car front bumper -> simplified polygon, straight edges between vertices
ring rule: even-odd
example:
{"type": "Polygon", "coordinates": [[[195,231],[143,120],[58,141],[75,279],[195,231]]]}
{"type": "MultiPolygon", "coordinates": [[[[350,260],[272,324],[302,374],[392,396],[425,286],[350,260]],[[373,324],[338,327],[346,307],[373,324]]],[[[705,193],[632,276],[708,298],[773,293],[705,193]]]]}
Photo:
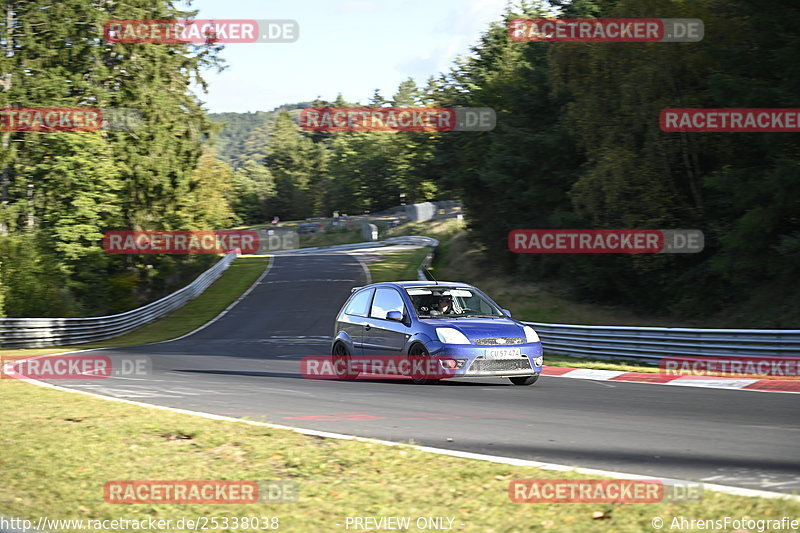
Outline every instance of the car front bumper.
{"type": "Polygon", "coordinates": [[[450,359],[455,360],[460,367],[447,371],[452,373],[452,377],[505,377],[528,376],[542,373],[542,347],[541,342],[502,346],[486,346],[470,344],[445,344],[438,341],[434,341],[428,345],[429,353],[444,362],[450,359]],[[519,348],[521,356],[517,357],[491,358],[488,351],[494,348],[519,348]]]}

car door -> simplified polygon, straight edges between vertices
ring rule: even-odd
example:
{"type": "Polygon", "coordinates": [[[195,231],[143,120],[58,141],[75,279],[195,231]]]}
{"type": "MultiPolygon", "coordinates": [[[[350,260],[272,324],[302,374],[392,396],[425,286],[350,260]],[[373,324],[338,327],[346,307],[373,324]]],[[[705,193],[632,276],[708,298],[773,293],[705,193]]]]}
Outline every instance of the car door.
{"type": "Polygon", "coordinates": [[[409,327],[398,321],[389,320],[385,317],[389,311],[399,311],[403,316],[407,316],[407,311],[402,297],[398,291],[391,287],[378,287],[374,296],[367,323],[364,327],[363,348],[363,354],[380,356],[391,355],[397,355],[402,354],[409,327]]]}
{"type": "Polygon", "coordinates": [[[368,288],[360,291],[352,296],[341,313],[337,321],[337,327],[336,336],[341,331],[345,332],[352,342],[354,348],[353,355],[360,355],[363,353],[364,329],[369,320],[368,316],[372,303],[374,288],[368,288]]]}

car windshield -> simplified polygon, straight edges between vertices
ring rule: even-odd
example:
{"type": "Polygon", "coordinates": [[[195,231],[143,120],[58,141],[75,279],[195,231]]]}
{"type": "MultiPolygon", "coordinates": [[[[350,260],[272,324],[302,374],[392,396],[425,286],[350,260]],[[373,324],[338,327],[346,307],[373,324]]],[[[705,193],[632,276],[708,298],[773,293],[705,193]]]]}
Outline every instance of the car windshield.
{"type": "Polygon", "coordinates": [[[490,318],[503,317],[504,313],[495,305],[484,296],[475,290],[470,288],[431,286],[424,287],[411,287],[406,289],[419,318],[446,318],[485,317],[490,318]]]}

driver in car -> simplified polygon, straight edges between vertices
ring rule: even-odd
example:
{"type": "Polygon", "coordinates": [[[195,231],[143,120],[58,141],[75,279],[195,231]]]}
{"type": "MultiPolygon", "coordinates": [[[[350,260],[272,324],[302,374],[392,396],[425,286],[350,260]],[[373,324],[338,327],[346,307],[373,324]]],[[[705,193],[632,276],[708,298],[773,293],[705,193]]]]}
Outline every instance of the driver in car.
{"type": "Polygon", "coordinates": [[[453,301],[451,296],[447,295],[441,295],[437,301],[436,304],[430,312],[431,316],[435,316],[454,313],[453,308],[453,301]]]}

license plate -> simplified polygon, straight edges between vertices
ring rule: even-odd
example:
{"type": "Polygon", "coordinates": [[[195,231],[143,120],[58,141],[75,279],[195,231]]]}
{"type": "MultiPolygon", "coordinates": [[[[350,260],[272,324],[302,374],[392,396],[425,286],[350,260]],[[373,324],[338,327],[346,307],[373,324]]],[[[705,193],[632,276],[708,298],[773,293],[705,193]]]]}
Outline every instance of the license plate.
{"type": "Polygon", "coordinates": [[[519,348],[490,348],[486,350],[485,358],[490,359],[504,359],[517,358],[521,357],[521,353],[519,348]]]}

